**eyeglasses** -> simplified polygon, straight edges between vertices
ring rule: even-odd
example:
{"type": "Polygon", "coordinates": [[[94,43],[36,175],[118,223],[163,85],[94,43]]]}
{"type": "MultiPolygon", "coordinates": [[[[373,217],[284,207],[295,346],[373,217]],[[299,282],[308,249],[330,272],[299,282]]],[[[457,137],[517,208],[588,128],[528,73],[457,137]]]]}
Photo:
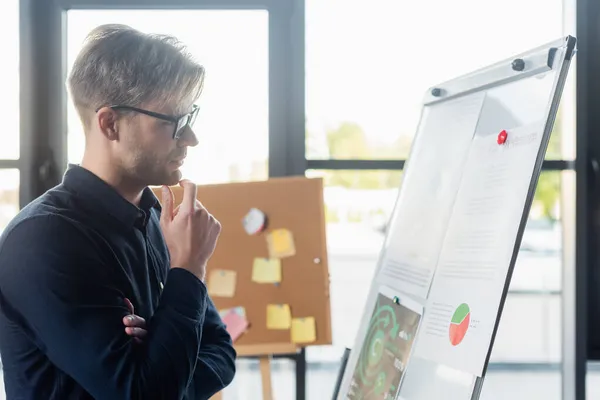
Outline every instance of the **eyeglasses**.
{"type": "MultiPolygon", "coordinates": [[[[131,111],[143,114],[162,120],[171,122],[174,124],[173,139],[178,140],[184,132],[186,127],[192,127],[197,117],[200,108],[196,105],[193,105],[191,112],[180,116],[167,115],[130,106],[122,105],[110,105],[109,108],[116,110],[122,110],[131,111]]],[[[96,112],[100,109],[99,107],[96,112]]]]}

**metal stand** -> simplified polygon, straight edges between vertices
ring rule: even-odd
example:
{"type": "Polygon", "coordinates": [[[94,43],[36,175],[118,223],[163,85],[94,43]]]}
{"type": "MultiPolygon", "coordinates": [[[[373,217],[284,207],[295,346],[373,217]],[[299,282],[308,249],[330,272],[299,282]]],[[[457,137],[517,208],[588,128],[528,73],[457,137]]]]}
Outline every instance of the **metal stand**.
{"type": "Polygon", "coordinates": [[[332,400],[337,400],[341,386],[346,367],[349,357],[351,351],[349,348],[345,348],[343,355],[341,360],[340,367],[336,381],[332,398],[332,400]]]}
{"type": "Polygon", "coordinates": [[[300,352],[296,354],[294,358],[296,365],[296,400],[306,400],[306,371],[307,367],[306,358],[306,353],[303,347],[300,352]]]}
{"type": "Polygon", "coordinates": [[[306,372],[307,368],[306,357],[306,352],[305,348],[301,348],[297,353],[275,355],[274,358],[284,358],[293,360],[295,363],[296,387],[296,400],[306,400],[306,372]]]}

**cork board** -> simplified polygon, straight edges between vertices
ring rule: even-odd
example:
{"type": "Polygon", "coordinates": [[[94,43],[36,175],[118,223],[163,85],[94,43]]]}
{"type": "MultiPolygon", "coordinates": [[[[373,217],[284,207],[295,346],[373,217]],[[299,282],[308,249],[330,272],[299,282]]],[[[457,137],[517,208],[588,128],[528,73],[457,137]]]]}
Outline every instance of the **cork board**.
{"type": "MultiPolygon", "coordinates": [[[[198,186],[198,199],[221,223],[222,231],[214,254],[207,267],[206,282],[210,290],[213,270],[224,270],[235,274],[235,291],[225,295],[229,297],[210,295],[219,310],[244,307],[249,327],[235,342],[235,346],[246,349],[250,346],[261,350],[253,353],[269,353],[271,349],[281,348],[289,349],[291,344],[297,347],[332,344],[330,308],[329,278],[325,229],[325,217],[323,197],[323,183],[321,178],[292,177],[288,178],[275,178],[265,181],[198,186]],[[286,229],[292,234],[295,253],[291,256],[280,258],[281,281],[277,283],[258,283],[252,280],[254,258],[270,258],[267,236],[278,229],[286,229]],[[306,318],[295,322],[314,319],[316,338],[308,342],[304,341],[300,344],[292,339],[292,328],[272,329],[267,328],[267,305],[289,305],[292,318],[306,318]],[[251,208],[257,208],[267,216],[266,230],[251,236],[245,231],[242,221],[251,208]]],[[[183,190],[178,187],[172,187],[176,205],[180,204],[183,190]]],[[[156,193],[160,200],[159,188],[155,188],[156,193]]]]}

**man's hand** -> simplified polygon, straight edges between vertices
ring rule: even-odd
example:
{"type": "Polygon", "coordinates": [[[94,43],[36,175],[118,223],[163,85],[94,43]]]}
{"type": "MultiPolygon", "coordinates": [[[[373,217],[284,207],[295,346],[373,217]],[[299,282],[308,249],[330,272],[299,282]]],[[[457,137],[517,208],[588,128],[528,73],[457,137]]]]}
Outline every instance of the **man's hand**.
{"type": "Polygon", "coordinates": [[[130,300],[126,298],[125,301],[129,310],[130,310],[131,315],[126,316],[122,319],[125,326],[125,331],[128,335],[133,337],[136,342],[141,343],[147,334],[146,328],[146,324],[145,319],[134,314],[134,307],[130,300]]]}
{"type": "Polygon", "coordinates": [[[186,269],[196,275],[199,279],[204,280],[206,265],[214,251],[221,229],[221,224],[203,206],[197,199],[197,186],[190,181],[184,180],[179,183],[183,188],[183,197],[182,202],[176,210],[173,206],[174,196],[169,187],[163,186],[163,209],[160,223],[171,258],[171,267],[180,267],[186,269]]]}

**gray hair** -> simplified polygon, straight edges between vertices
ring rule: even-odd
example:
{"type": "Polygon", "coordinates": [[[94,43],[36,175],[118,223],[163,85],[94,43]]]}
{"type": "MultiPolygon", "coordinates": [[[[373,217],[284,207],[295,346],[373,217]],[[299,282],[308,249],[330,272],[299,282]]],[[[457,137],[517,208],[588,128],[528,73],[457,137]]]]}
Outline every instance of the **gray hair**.
{"type": "Polygon", "coordinates": [[[160,107],[169,104],[176,106],[174,112],[183,113],[187,111],[181,107],[189,107],[200,95],[203,88],[205,72],[204,67],[196,62],[183,44],[174,37],[166,35],[146,34],[125,25],[110,24],[100,26],[89,33],[80,52],[75,61],[68,79],[68,88],[77,110],[85,125],[85,115],[107,105],[124,105],[136,107],[150,102],[160,107]]]}

